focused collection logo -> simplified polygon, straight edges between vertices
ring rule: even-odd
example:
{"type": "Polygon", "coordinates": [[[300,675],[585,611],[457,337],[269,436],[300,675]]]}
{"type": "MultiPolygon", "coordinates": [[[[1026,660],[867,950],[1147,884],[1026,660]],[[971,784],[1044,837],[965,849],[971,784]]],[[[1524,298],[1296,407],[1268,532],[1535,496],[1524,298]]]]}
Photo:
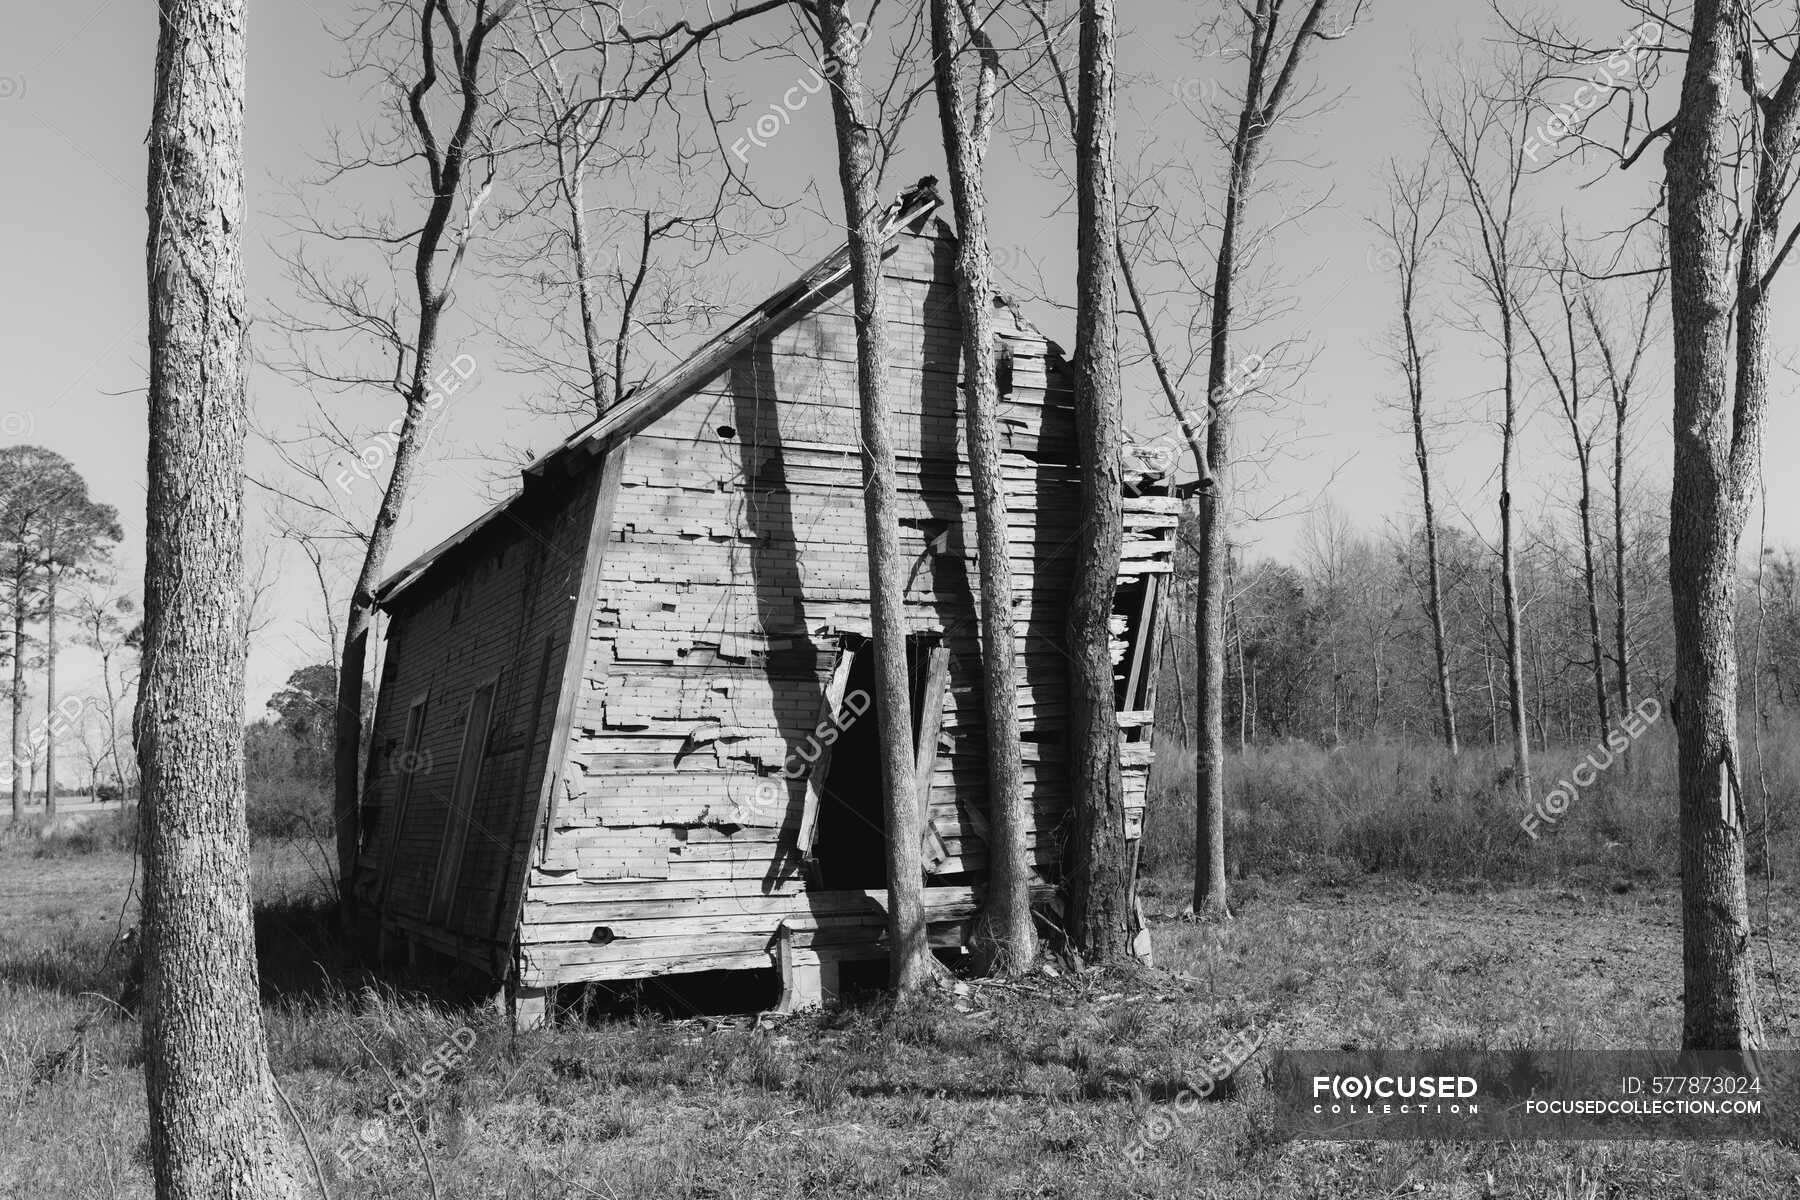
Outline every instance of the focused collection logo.
{"type": "Polygon", "coordinates": [[[1479,1106],[1472,1102],[1479,1092],[1479,1080],[1467,1075],[1313,1075],[1311,1083],[1314,1115],[1401,1115],[1434,1114],[1457,1115],[1479,1113],[1479,1106]]]}

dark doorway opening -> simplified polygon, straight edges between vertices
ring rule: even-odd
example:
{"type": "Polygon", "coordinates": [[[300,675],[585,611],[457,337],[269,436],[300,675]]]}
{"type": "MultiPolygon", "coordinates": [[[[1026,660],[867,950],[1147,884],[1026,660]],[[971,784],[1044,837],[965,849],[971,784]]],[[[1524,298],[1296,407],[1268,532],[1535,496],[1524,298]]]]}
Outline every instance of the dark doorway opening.
{"type": "Polygon", "coordinates": [[[886,887],[885,820],[881,798],[881,776],[875,704],[875,667],[872,641],[864,640],[844,648],[854,654],[838,716],[840,731],[833,746],[821,797],[815,855],[819,868],[819,886],[824,890],[872,890],[886,887]]]}
{"type": "MultiPolygon", "coordinates": [[[[838,716],[839,733],[833,745],[821,795],[815,850],[818,873],[817,886],[822,890],[879,890],[887,888],[885,812],[882,805],[874,649],[872,640],[860,638],[844,642],[845,651],[854,654],[838,716]]],[[[916,749],[920,726],[919,694],[925,653],[939,642],[935,635],[912,635],[907,638],[908,689],[912,699],[910,740],[916,749]]]]}

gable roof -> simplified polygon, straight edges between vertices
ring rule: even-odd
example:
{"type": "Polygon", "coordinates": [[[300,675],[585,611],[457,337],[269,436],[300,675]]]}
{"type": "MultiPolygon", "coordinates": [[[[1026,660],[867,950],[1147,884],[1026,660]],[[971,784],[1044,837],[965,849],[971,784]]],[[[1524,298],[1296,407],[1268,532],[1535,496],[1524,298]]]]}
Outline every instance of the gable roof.
{"type": "MultiPolygon", "coordinates": [[[[718,374],[733,358],[784,317],[846,276],[850,268],[850,248],[847,242],[789,284],[783,287],[708,341],[687,359],[652,383],[627,394],[604,413],[576,431],[523,469],[520,488],[488,511],[389,576],[375,592],[376,607],[386,606],[431,570],[443,558],[511,511],[533,479],[545,477],[551,467],[600,454],[655,423],[705,382],[718,374]]],[[[887,207],[877,236],[884,250],[901,229],[920,224],[941,205],[934,177],[926,176],[887,207]]]]}

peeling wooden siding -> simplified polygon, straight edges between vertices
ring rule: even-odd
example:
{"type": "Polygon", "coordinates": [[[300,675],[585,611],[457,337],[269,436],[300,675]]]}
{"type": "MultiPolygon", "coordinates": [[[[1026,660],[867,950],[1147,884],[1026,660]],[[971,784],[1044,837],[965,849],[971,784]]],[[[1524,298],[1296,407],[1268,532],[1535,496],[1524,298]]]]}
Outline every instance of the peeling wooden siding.
{"type": "MultiPolygon", "coordinates": [[[[881,905],[863,892],[808,893],[792,844],[805,803],[805,774],[841,634],[868,634],[854,330],[845,284],[753,346],[625,447],[584,649],[587,658],[542,854],[530,870],[520,935],[520,980],[527,984],[769,964],[765,947],[784,924],[800,946],[830,946],[839,954],[881,953],[881,905]]],[[[949,681],[930,792],[930,820],[947,853],[926,893],[937,939],[954,944],[975,910],[968,886],[985,871],[985,770],[971,501],[959,380],[959,328],[948,234],[903,235],[888,261],[887,311],[897,410],[909,632],[937,634],[950,653],[949,681]]],[[[1060,737],[1068,709],[1062,607],[1077,542],[1072,397],[1059,351],[1003,310],[1005,412],[1026,784],[1036,816],[1032,858],[1044,880],[1056,878],[1068,794],[1060,737]]],[[[1167,570],[1178,502],[1144,498],[1128,504],[1126,579],[1167,570]]],[[[1149,747],[1124,746],[1132,835],[1141,816],[1149,747]]]]}

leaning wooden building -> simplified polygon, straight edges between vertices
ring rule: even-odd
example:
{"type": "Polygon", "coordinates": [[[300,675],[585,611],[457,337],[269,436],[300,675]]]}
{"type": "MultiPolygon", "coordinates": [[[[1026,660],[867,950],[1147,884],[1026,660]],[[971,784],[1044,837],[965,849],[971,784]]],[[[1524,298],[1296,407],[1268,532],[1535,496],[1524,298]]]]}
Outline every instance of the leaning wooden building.
{"type": "MultiPolygon", "coordinates": [[[[856,362],[846,251],[841,250],[741,319],[664,379],[631,395],[526,469],[519,493],[388,579],[377,597],[387,622],[353,893],[384,939],[430,948],[504,979],[528,1021],[557,984],[776,965],[805,1000],[842,960],[885,956],[885,856],[872,716],[856,362]]],[[[953,233],[932,215],[938,200],[924,186],[895,203],[887,223],[885,304],[898,408],[908,631],[931,940],[942,948],[966,944],[985,880],[986,787],[971,493],[966,463],[953,233]]],[[[1026,786],[1035,817],[1031,841],[1045,904],[1054,908],[1068,794],[1062,735],[1069,710],[1063,612],[1079,531],[1071,374],[1060,350],[1004,305],[999,345],[1026,786]]],[[[1155,603],[1170,557],[1178,504],[1154,478],[1140,476],[1125,503],[1127,540],[1113,621],[1129,838],[1138,837],[1148,765],[1155,603]]]]}

